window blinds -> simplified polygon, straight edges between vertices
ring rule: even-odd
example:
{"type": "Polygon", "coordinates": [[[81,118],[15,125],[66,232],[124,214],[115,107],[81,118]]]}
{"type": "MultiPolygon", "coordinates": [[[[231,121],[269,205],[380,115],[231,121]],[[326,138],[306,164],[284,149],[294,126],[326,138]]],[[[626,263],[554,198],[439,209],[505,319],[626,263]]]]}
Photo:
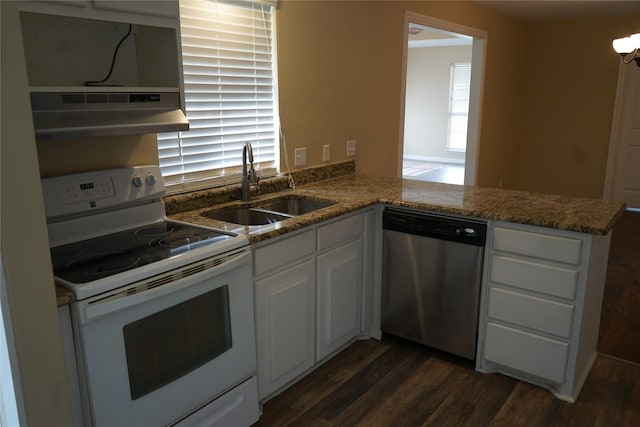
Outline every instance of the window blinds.
{"type": "Polygon", "coordinates": [[[272,5],[264,2],[199,0],[180,0],[180,13],[186,114],[190,123],[190,131],[158,134],[159,160],[165,182],[169,187],[174,186],[190,189],[207,186],[219,181],[220,185],[237,181],[242,162],[242,150],[246,140],[252,144],[255,164],[258,170],[275,167],[277,132],[272,46],[272,5]]]}
{"type": "Polygon", "coordinates": [[[448,148],[452,150],[465,151],[466,147],[470,91],[471,69],[471,63],[453,63],[451,67],[450,109],[449,124],[449,135],[448,148]]]}

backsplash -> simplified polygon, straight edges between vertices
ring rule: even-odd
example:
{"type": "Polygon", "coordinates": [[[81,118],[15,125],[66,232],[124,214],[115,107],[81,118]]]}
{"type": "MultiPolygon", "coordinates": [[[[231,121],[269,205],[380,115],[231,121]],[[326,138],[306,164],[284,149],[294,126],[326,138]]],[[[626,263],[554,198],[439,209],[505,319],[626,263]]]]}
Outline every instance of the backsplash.
{"type": "MultiPolygon", "coordinates": [[[[197,191],[165,197],[164,201],[167,215],[171,215],[187,211],[240,200],[241,192],[239,183],[234,185],[197,191]]],[[[291,172],[296,186],[348,175],[355,174],[355,160],[348,160],[327,165],[317,166],[291,172]]],[[[273,178],[266,178],[260,181],[260,187],[258,191],[252,189],[251,195],[264,194],[285,190],[289,188],[287,174],[281,174],[273,178]]]]}

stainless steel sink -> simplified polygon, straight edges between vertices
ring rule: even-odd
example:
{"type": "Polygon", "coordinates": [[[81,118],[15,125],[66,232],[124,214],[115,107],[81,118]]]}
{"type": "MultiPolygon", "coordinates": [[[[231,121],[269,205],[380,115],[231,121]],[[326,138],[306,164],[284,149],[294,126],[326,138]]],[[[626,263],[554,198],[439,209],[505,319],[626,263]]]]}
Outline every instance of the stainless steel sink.
{"type": "Polygon", "coordinates": [[[264,204],[260,205],[260,209],[268,210],[295,216],[304,214],[333,205],[336,202],[323,201],[306,199],[296,198],[285,198],[277,200],[264,204]]]}
{"type": "Polygon", "coordinates": [[[208,211],[203,213],[204,216],[226,222],[243,225],[263,225],[275,223],[291,217],[291,215],[286,215],[275,212],[269,212],[254,208],[242,207],[238,208],[216,211],[208,211]]]}
{"type": "Polygon", "coordinates": [[[272,224],[295,216],[304,214],[333,205],[336,202],[305,199],[294,197],[286,197],[266,202],[256,207],[243,206],[235,208],[205,211],[201,215],[214,219],[226,222],[247,226],[272,224]]]}

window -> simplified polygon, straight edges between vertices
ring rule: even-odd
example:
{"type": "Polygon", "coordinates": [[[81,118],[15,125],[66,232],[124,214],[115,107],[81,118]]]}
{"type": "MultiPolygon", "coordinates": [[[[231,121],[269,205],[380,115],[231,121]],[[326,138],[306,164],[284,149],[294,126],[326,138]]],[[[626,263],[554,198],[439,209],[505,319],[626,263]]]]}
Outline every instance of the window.
{"type": "Polygon", "coordinates": [[[242,151],[246,140],[252,144],[255,167],[261,176],[275,173],[278,144],[278,132],[273,45],[273,4],[266,1],[180,0],[182,50],[186,114],[190,124],[190,131],[157,134],[160,166],[170,193],[239,182],[242,162],[242,151]]]}
{"type": "Polygon", "coordinates": [[[471,63],[455,63],[451,65],[449,116],[448,139],[447,148],[452,151],[460,151],[464,152],[466,149],[469,102],[471,71],[471,63]]]}

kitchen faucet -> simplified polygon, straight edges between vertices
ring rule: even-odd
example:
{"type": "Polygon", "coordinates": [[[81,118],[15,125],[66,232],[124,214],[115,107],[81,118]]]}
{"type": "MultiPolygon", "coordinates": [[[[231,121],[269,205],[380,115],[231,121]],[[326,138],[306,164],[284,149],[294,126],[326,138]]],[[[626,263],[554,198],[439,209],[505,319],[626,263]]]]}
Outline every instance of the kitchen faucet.
{"type": "Polygon", "coordinates": [[[253,166],[253,153],[251,143],[247,141],[243,147],[242,160],[243,160],[242,167],[242,179],[241,183],[242,197],[242,202],[249,202],[250,198],[250,188],[251,184],[255,184],[257,190],[259,187],[259,178],[256,173],[253,166]],[[249,170],[247,168],[247,157],[250,164],[249,170]]]}

